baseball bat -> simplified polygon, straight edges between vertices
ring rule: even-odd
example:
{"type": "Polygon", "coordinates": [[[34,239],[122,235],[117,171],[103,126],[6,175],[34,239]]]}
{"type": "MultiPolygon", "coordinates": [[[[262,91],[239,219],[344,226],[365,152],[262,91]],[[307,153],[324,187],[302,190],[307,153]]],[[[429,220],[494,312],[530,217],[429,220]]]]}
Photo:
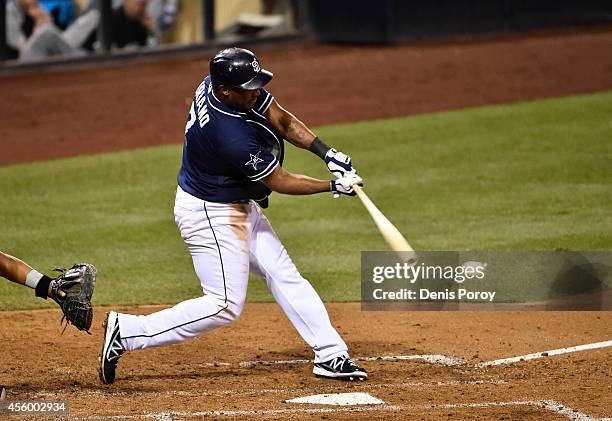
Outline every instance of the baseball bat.
{"type": "Polygon", "coordinates": [[[369,213],[386,241],[392,250],[398,253],[402,259],[405,259],[409,263],[413,264],[417,262],[417,256],[414,250],[399,231],[375,205],[362,189],[362,188],[357,185],[353,185],[352,187],[369,213]]]}

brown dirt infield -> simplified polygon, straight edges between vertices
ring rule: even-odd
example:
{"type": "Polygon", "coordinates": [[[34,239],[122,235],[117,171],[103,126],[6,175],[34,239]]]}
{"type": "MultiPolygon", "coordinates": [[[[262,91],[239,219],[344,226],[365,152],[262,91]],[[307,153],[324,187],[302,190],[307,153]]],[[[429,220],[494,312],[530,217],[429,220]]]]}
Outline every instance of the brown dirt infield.
{"type": "MultiPolygon", "coordinates": [[[[0,333],[4,339],[0,377],[7,387],[7,400],[69,400],[71,416],[82,420],[94,415],[132,416],[174,411],[181,413],[159,419],[195,419],[200,411],[213,418],[224,417],[211,411],[226,411],[238,418],[281,419],[325,418],[338,419],[502,419],[558,420],[566,417],[546,409],[518,404],[487,408],[450,408],[443,405],[551,400],[594,417],[610,416],[612,404],[612,347],[548,357],[495,368],[474,368],[480,362],[600,341],[612,338],[612,315],[601,312],[361,312],[358,304],[328,304],[331,317],[357,357],[438,354],[463,358],[466,363],[452,367],[416,361],[363,361],[372,378],[368,382],[350,383],[318,379],[311,374],[312,365],[303,363],[241,366],[240,362],[303,360],[313,357],[276,304],[249,304],[235,325],[211,332],[187,343],[128,354],[121,360],[115,385],[104,386],[99,383],[96,369],[105,309],[97,309],[92,337],[70,328],[60,336],[59,311],[0,312],[0,333]],[[287,399],[314,394],[366,392],[387,402],[381,409],[365,413],[354,412],[310,413],[296,412],[320,407],[283,403],[287,399]]],[[[119,309],[141,313],[156,311],[158,307],[119,309]]]]}
{"type": "MultiPolygon", "coordinates": [[[[330,316],[356,357],[440,354],[461,358],[464,362],[453,367],[419,361],[364,361],[372,380],[356,384],[321,380],[312,376],[310,363],[245,364],[250,361],[309,360],[312,355],[275,304],[249,304],[237,324],[210,333],[188,343],[132,353],[121,360],[116,384],[102,387],[97,378],[97,358],[102,336],[101,322],[107,309],[97,309],[92,337],[70,329],[60,336],[59,311],[0,312],[1,355],[0,384],[6,385],[8,400],[69,400],[71,416],[77,419],[147,419],[168,420],[209,418],[304,419],[476,419],[554,420],[612,416],[612,347],[553,356],[496,367],[476,369],[480,362],[612,339],[612,312],[361,312],[358,304],[329,304],[330,316]],[[367,392],[385,401],[386,405],[362,408],[283,404],[284,400],[316,393],[367,392]]],[[[311,125],[352,121],[612,89],[612,28],[572,32],[556,31],[531,35],[389,47],[298,46],[279,50],[266,48],[259,53],[264,64],[277,75],[270,87],[281,103],[311,125]]],[[[1,165],[88,153],[181,142],[187,101],[205,68],[205,56],[179,59],[141,60],[122,65],[0,77],[0,119],[1,165]]],[[[156,307],[118,309],[131,312],[152,312],[156,307]]]]}

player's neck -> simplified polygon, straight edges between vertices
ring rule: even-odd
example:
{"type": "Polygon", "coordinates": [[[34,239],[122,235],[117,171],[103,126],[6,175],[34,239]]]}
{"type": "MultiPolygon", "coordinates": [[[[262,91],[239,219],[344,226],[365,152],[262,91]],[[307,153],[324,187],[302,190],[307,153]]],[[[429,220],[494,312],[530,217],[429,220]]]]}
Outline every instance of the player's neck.
{"type": "Polygon", "coordinates": [[[236,106],[230,101],[228,97],[224,96],[222,92],[220,90],[214,91],[213,92],[217,99],[222,103],[229,108],[234,111],[243,111],[241,110],[236,108],[236,106]]]}

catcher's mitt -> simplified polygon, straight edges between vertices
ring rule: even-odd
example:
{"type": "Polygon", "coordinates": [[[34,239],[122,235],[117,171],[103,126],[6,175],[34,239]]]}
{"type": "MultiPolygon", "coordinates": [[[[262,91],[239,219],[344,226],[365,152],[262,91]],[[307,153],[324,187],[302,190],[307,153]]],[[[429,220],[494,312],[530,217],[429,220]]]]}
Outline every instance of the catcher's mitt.
{"type": "Polygon", "coordinates": [[[96,268],[92,264],[86,263],[78,263],[67,270],[63,269],[55,269],[62,273],[51,282],[51,296],[61,307],[63,314],[62,322],[66,318],[67,324],[71,323],[80,330],[85,330],[88,334],[92,323],[93,315],[93,309],[91,303],[91,299],[94,290],[96,278],[96,268]]]}

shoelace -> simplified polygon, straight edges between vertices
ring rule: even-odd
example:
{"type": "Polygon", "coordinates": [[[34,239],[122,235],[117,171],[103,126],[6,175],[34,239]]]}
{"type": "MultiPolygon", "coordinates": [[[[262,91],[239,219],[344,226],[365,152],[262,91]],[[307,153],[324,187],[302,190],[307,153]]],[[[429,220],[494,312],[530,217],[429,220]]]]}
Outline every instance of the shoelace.
{"type": "Polygon", "coordinates": [[[354,362],[351,358],[347,358],[346,361],[350,367],[359,368],[355,362],[354,364],[354,362]]]}

